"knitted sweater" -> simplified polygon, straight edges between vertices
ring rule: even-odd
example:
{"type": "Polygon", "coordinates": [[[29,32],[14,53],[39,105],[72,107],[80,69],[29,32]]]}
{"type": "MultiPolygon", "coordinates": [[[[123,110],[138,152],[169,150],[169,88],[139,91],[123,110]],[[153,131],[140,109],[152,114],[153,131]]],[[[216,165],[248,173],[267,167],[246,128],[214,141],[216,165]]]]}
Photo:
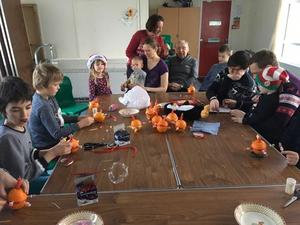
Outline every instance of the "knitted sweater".
{"type": "Polygon", "coordinates": [[[32,110],[29,121],[29,128],[30,134],[32,138],[33,146],[38,149],[46,149],[51,147],[55,145],[59,142],[61,138],[65,137],[73,133],[79,129],[78,125],[74,122],[77,122],[77,117],[62,116],[61,111],[57,102],[54,97],[50,97],[47,99],[45,99],[40,95],[36,93],[33,95],[32,106],[32,110]],[[64,126],[64,122],[69,122],[74,123],[67,126],[64,126]]]}
{"type": "Polygon", "coordinates": [[[197,62],[192,56],[188,55],[186,57],[182,59],[181,57],[175,56],[168,58],[169,76],[169,83],[174,82],[183,85],[184,89],[188,88],[193,81],[198,77],[197,68],[197,62]]]}
{"type": "MultiPolygon", "coordinates": [[[[146,30],[139,30],[133,35],[128,46],[126,50],[126,55],[129,59],[128,63],[130,64],[132,58],[137,55],[141,56],[144,55],[143,46],[144,43],[146,39],[150,37],[148,35],[146,30]]],[[[167,56],[167,47],[164,42],[164,41],[161,36],[155,36],[155,38],[154,38],[158,45],[158,55],[162,58],[166,58],[167,56]]]]}
{"type": "MultiPolygon", "coordinates": [[[[295,84],[291,83],[286,83],[281,85],[277,91],[269,95],[263,95],[261,96],[257,105],[254,109],[250,111],[244,116],[243,123],[251,125],[252,127],[272,144],[278,147],[278,143],[282,142],[284,149],[295,151],[300,155],[300,98],[298,94],[298,90],[295,84]]],[[[296,165],[300,168],[300,162],[296,165]]]]}

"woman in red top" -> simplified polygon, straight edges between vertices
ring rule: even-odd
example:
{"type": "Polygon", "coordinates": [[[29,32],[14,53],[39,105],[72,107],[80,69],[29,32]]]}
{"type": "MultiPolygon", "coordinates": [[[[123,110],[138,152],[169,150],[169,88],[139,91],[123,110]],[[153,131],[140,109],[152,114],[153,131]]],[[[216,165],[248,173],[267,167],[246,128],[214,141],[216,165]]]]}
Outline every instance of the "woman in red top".
{"type": "Polygon", "coordinates": [[[140,56],[144,55],[143,47],[144,41],[148,38],[152,38],[157,42],[158,46],[158,51],[157,49],[158,56],[159,56],[164,59],[168,56],[168,49],[159,33],[163,32],[162,31],[163,24],[164,20],[162,16],[155,14],[149,17],[146,23],[146,29],[137,31],[132,37],[132,38],[126,50],[126,56],[128,57],[127,72],[127,77],[129,77],[132,72],[130,65],[131,60],[134,56],[138,55],[140,56]]]}

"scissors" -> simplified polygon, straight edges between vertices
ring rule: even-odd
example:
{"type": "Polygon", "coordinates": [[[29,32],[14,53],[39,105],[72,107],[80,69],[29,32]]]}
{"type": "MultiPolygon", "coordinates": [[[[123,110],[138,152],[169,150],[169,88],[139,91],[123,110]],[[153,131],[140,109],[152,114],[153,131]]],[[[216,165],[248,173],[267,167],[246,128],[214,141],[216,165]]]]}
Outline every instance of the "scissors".
{"type": "Polygon", "coordinates": [[[103,142],[99,142],[101,143],[84,143],[83,145],[83,149],[86,151],[92,150],[100,147],[108,146],[108,144],[103,142]]]}
{"type": "Polygon", "coordinates": [[[294,202],[300,198],[300,188],[297,188],[294,193],[293,197],[288,201],[287,202],[284,206],[285,207],[287,207],[294,202]]]}

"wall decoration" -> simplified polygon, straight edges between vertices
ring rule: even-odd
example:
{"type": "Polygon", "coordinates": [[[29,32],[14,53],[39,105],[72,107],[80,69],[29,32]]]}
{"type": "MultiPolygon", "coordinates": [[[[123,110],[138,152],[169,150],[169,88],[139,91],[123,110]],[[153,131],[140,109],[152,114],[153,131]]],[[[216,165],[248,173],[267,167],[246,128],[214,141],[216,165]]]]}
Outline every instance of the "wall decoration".
{"type": "Polygon", "coordinates": [[[124,11],[122,17],[121,16],[121,20],[124,24],[128,25],[132,24],[132,23],[136,17],[137,14],[137,10],[133,8],[129,7],[128,9],[124,11]]]}
{"type": "Polygon", "coordinates": [[[240,29],[240,17],[234,17],[233,20],[232,27],[230,28],[235,29],[240,29]]]}

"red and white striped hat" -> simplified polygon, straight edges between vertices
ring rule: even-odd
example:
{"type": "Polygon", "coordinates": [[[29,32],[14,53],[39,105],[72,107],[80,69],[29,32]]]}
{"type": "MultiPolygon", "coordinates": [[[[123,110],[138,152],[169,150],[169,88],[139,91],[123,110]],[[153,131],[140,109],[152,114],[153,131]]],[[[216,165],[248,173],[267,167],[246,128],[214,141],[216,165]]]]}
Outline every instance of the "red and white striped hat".
{"type": "Polygon", "coordinates": [[[277,90],[277,89],[283,81],[284,82],[289,82],[289,76],[286,70],[280,67],[276,67],[268,66],[261,72],[256,76],[256,82],[263,87],[269,90],[277,90]]]}

